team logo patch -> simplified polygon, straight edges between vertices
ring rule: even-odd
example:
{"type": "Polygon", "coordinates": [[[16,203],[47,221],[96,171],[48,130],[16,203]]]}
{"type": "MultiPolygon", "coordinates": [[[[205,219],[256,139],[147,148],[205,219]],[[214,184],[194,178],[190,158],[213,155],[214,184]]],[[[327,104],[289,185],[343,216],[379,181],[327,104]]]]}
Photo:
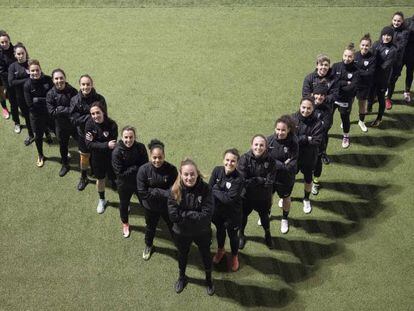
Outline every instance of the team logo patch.
{"type": "Polygon", "coordinates": [[[264,165],[265,168],[267,169],[269,166],[269,162],[265,162],[264,165]]]}
{"type": "Polygon", "coordinates": [[[288,147],[285,146],[283,149],[284,151],[284,153],[288,153],[288,147]]]}
{"type": "Polygon", "coordinates": [[[229,189],[231,188],[231,183],[230,182],[226,182],[226,188],[229,189]]]}
{"type": "Polygon", "coordinates": [[[108,131],[104,131],[103,133],[104,137],[108,137],[109,136],[109,132],[108,131]]]}
{"type": "Polygon", "coordinates": [[[389,49],[387,49],[386,51],[385,49],[385,54],[388,55],[389,51],[389,49]]]}
{"type": "Polygon", "coordinates": [[[202,201],[202,196],[198,196],[197,200],[200,204],[202,201]]]}
{"type": "Polygon", "coordinates": [[[347,75],[348,79],[351,79],[353,75],[352,73],[348,73],[347,75]]]}
{"type": "Polygon", "coordinates": [[[166,176],[164,176],[164,183],[167,183],[168,181],[168,177],[166,176]]]}
{"type": "Polygon", "coordinates": [[[368,66],[369,62],[370,61],[364,61],[364,66],[368,66]]]}
{"type": "Polygon", "coordinates": [[[49,85],[47,84],[45,84],[43,85],[44,89],[49,89],[49,85]]]}

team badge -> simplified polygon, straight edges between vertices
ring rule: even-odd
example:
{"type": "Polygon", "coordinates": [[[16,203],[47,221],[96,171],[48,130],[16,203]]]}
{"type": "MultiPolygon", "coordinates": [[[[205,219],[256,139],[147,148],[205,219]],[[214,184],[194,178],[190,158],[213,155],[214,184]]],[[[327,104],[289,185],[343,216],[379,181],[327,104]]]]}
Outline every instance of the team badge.
{"type": "Polygon", "coordinates": [[[389,51],[389,49],[387,49],[386,51],[385,49],[385,54],[388,55],[389,51]]]}
{"type": "Polygon", "coordinates": [[[348,73],[347,75],[348,79],[350,79],[354,76],[353,75],[352,73],[348,73]]]}
{"type": "Polygon", "coordinates": [[[202,201],[202,196],[198,196],[198,198],[197,199],[200,204],[202,201]]]}
{"type": "Polygon", "coordinates": [[[266,163],[265,161],[264,166],[266,169],[269,167],[269,163],[267,162],[266,163]]]}
{"type": "Polygon", "coordinates": [[[109,136],[109,132],[108,131],[104,131],[103,133],[104,137],[108,137],[109,136]]]}
{"type": "Polygon", "coordinates": [[[284,151],[284,153],[288,153],[288,147],[285,146],[283,149],[284,151]]]}
{"type": "Polygon", "coordinates": [[[167,183],[168,181],[168,177],[166,176],[164,176],[164,183],[167,183]]]}
{"type": "Polygon", "coordinates": [[[369,62],[370,61],[364,61],[364,66],[368,66],[369,62]]]}
{"type": "Polygon", "coordinates": [[[231,188],[231,183],[230,182],[226,182],[226,188],[229,189],[231,188]]]}

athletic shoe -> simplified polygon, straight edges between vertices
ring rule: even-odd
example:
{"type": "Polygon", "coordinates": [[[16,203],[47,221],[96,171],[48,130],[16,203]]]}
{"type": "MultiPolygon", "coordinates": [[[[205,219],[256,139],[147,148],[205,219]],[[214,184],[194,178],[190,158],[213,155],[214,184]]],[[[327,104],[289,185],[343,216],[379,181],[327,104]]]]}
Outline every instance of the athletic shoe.
{"type": "Polygon", "coordinates": [[[328,165],[329,165],[331,161],[327,154],[326,153],[322,153],[321,156],[321,157],[323,164],[328,165]]]}
{"type": "Polygon", "coordinates": [[[392,104],[393,104],[391,100],[390,99],[386,99],[386,105],[385,105],[387,110],[391,110],[392,108],[392,104]]]}
{"type": "Polygon", "coordinates": [[[340,128],[343,129],[343,123],[341,121],[340,128]]]}
{"type": "Polygon", "coordinates": [[[246,236],[244,234],[240,234],[239,241],[239,249],[243,249],[245,247],[246,241],[246,236]]]}
{"type": "Polygon", "coordinates": [[[88,183],[88,179],[86,178],[81,177],[77,186],[77,190],[79,191],[83,191],[86,187],[88,183]]]}
{"type": "Polygon", "coordinates": [[[239,264],[238,255],[233,255],[231,261],[231,268],[233,272],[234,272],[238,271],[239,267],[239,264]]]}
{"type": "Polygon", "coordinates": [[[258,227],[259,226],[263,225],[261,224],[261,220],[259,216],[257,223],[258,227]]]}
{"type": "Polygon", "coordinates": [[[145,246],[142,256],[142,257],[145,261],[149,260],[152,254],[152,251],[153,247],[151,246],[145,246]]]}
{"type": "Polygon", "coordinates": [[[303,211],[306,215],[307,214],[311,213],[312,209],[312,207],[310,201],[311,200],[305,200],[304,198],[303,203],[303,211]]]}
{"type": "Polygon", "coordinates": [[[411,99],[410,92],[404,92],[404,100],[408,105],[411,101],[411,99]]]}
{"type": "Polygon", "coordinates": [[[10,114],[7,108],[2,108],[2,114],[5,119],[9,119],[10,118],[10,114]]]}
{"type": "Polygon", "coordinates": [[[345,137],[344,135],[342,142],[342,148],[346,149],[347,148],[350,146],[350,141],[349,137],[345,137]]]}
{"type": "Polygon", "coordinates": [[[287,219],[282,219],[281,221],[281,225],[280,230],[282,234],[286,234],[289,230],[289,226],[288,221],[287,219]]]}
{"type": "Polygon", "coordinates": [[[46,140],[45,138],[46,143],[50,145],[51,143],[52,145],[53,141],[52,137],[50,133],[47,133],[46,136],[46,140]]]}
{"type": "Polygon", "coordinates": [[[271,236],[270,231],[266,231],[268,232],[265,232],[265,243],[268,247],[269,249],[273,249],[273,241],[271,236]]]}
{"type": "Polygon", "coordinates": [[[24,145],[27,146],[28,146],[34,142],[35,138],[32,136],[28,136],[24,141],[24,145]]]}
{"type": "Polygon", "coordinates": [[[319,192],[319,188],[320,186],[319,182],[315,182],[315,180],[312,185],[311,193],[314,195],[318,195],[319,192]]]}
{"type": "Polygon", "coordinates": [[[214,255],[212,260],[214,264],[218,264],[221,261],[225,254],[226,253],[224,248],[218,248],[217,253],[214,255]]]}
{"type": "Polygon", "coordinates": [[[215,288],[212,282],[213,281],[206,281],[206,290],[208,295],[210,296],[214,295],[215,292],[215,288]]]}
{"type": "Polygon", "coordinates": [[[97,213],[99,214],[103,214],[105,211],[105,207],[108,201],[104,199],[99,199],[97,207],[97,213]]]}
{"type": "Polygon", "coordinates": [[[371,123],[371,127],[379,127],[382,121],[383,120],[377,119],[371,123]]]}
{"type": "Polygon", "coordinates": [[[64,166],[63,164],[59,172],[59,176],[62,177],[66,175],[69,171],[70,170],[70,166],[68,164],[64,164],[64,166]]]}
{"type": "Polygon", "coordinates": [[[44,163],[44,158],[43,156],[39,156],[36,163],[36,166],[40,168],[41,167],[43,167],[44,163]]]}
{"type": "Polygon", "coordinates": [[[21,128],[20,124],[15,124],[14,128],[14,132],[17,134],[20,134],[21,132],[21,128]]]}
{"type": "Polygon", "coordinates": [[[188,280],[186,276],[182,277],[179,277],[179,278],[175,284],[174,287],[177,294],[181,293],[184,289],[188,283],[188,280]]]}
{"type": "Polygon", "coordinates": [[[281,209],[283,206],[283,199],[279,199],[278,204],[278,205],[281,209]]]}
{"type": "Polygon", "coordinates": [[[124,222],[122,225],[122,230],[123,236],[124,238],[128,238],[130,235],[129,224],[127,223],[125,224],[124,222]]]}
{"type": "Polygon", "coordinates": [[[71,155],[69,151],[68,150],[67,157],[69,159],[71,159],[72,156],[71,155]]]}
{"type": "Polygon", "coordinates": [[[359,127],[361,128],[362,132],[367,132],[368,130],[364,122],[360,120],[358,122],[359,127]]]}

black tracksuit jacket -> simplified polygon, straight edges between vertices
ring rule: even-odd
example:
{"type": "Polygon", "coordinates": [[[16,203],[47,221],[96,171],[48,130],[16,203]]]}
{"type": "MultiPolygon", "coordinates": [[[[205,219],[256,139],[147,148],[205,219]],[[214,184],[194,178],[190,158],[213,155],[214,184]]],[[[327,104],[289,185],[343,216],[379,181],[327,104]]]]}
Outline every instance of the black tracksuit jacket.
{"type": "Polygon", "coordinates": [[[391,26],[394,30],[393,43],[395,45],[397,52],[396,50],[395,62],[398,64],[402,65],[402,63],[406,47],[408,42],[409,34],[409,30],[406,25],[405,22],[403,25],[398,28],[393,28],[395,27],[391,26]]]}
{"type": "Polygon", "coordinates": [[[405,62],[409,61],[414,59],[414,21],[413,17],[410,17],[405,20],[406,25],[408,33],[407,43],[404,54],[405,54],[404,59],[405,57],[405,62]]]}
{"type": "Polygon", "coordinates": [[[276,164],[274,159],[266,151],[262,156],[258,158],[253,154],[252,150],[250,150],[242,155],[238,165],[238,169],[245,181],[245,192],[241,195],[246,199],[256,201],[267,201],[272,199],[273,189],[273,185],[276,173],[276,164]]]}
{"type": "Polygon", "coordinates": [[[311,115],[305,118],[298,112],[293,115],[294,120],[296,121],[297,127],[296,134],[298,138],[299,148],[298,164],[300,168],[306,167],[313,168],[316,162],[318,155],[320,146],[322,142],[323,136],[323,126],[321,121],[317,117],[314,111],[311,115]],[[311,137],[310,141],[308,137],[311,137]]]}
{"type": "Polygon", "coordinates": [[[112,159],[110,157],[112,150],[108,146],[108,142],[112,140],[116,140],[118,135],[118,127],[115,121],[109,118],[105,117],[104,122],[100,124],[95,122],[91,119],[88,120],[85,126],[85,133],[91,133],[93,137],[92,141],[90,141],[85,138],[87,148],[91,151],[92,157],[92,161],[99,162],[97,161],[108,159],[106,158],[112,159]]]}
{"type": "Polygon", "coordinates": [[[376,56],[376,68],[374,80],[377,87],[381,89],[387,88],[392,72],[394,62],[395,62],[397,54],[397,50],[395,46],[391,43],[385,44],[380,41],[376,41],[373,45],[373,50],[376,56]]]}
{"type": "Polygon", "coordinates": [[[197,236],[205,234],[211,234],[211,223],[214,206],[213,196],[210,186],[199,177],[199,178],[194,186],[190,188],[182,185],[182,195],[181,200],[178,204],[171,193],[168,199],[168,211],[170,220],[173,222],[173,230],[175,234],[186,236],[197,236]]]}
{"type": "Polygon", "coordinates": [[[276,170],[275,183],[284,185],[288,186],[293,185],[295,181],[295,177],[297,170],[297,163],[299,151],[299,147],[298,142],[296,135],[289,133],[286,139],[278,139],[276,135],[274,134],[267,137],[268,147],[268,152],[271,157],[275,160],[276,166],[276,170]],[[289,163],[285,164],[286,159],[290,159],[289,163]]]}
{"type": "MultiPolygon", "coordinates": [[[[348,65],[343,62],[339,62],[334,64],[333,64],[331,73],[333,82],[333,88],[337,90],[335,91],[336,95],[335,101],[341,102],[345,102],[351,105],[356,94],[357,88],[359,81],[359,76],[360,72],[354,61],[348,65]]],[[[329,95],[328,95],[327,98],[329,102],[329,95]]]]}
{"type": "Polygon", "coordinates": [[[317,119],[321,121],[322,125],[323,137],[320,146],[320,150],[326,150],[327,138],[328,133],[331,127],[333,122],[332,105],[325,100],[323,103],[316,105],[315,104],[315,108],[314,113],[317,119]]]}
{"type": "Polygon", "coordinates": [[[119,189],[126,187],[135,191],[137,188],[137,175],[139,168],[143,165],[148,162],[148,156],[146,148],[144,144],[135,141],[133,145],[130,148],[126,147],[122,140],[119,140],[117,145],[114,149],[112,155],[112,165],[114,172],[117,177],[117,184],[119,189]]]}
{"type": "Polygon", "coordinates": [[[138,195],[142,202],[144,208],[156,212],[160,212],[167,209],[167,203],[170,193],[170,189],[176,180],[178,173],[176,167],[168,162],[164,162],[160,168],[154,167],[150,161],[139,168],[137,176],[137,185],[138,195]]]}
{"type": "Polygon", "coordinates": [[[7,89],[9,85],[8,80],[8,69],[11,64],[17,61],[15,57],[14,56],[14,48],[12,44],[10,44],[10,46],[8,50],[4,50],[0,48],[0,74],[1,84],[7,89]]]}
{"type": "Polygon", "coordinates": [[[77,90],[70,85],[67,82],[65,88],[62,90],[57,90],[55,86],[47,93],[46,98],[46,103],[49,114],[55,122],[56,127],[63,129],[71,129],[73,126],[70,121],[70,104],[71,98],[77,94],[77,90]]]}
{"type": "Polygon", "coordinates": [[[26,81],[23,88],[26,104],[29,108],[29,111],[33,114],[44,114],[48,115],[48,111],[46,103],[46,96],[48,92],[53,86],[52,78],[50,76],[42,74],[39,79],[33,79],[31,78],[26,81]]]}
{"type": "Polygon", "coordinates": [[[243,178],[240,173],[236,170],[227,175],[226,175],[224,166],[218,166],[214,168],[209,181],[209,184],[212,188],[215,206],[214,214],[221,215],[224,217],[232,218],[232,219],[240,217],[242,210],[242,202],[241,195],[244,185],[243,178]]]}
{"type": "Polygon", "coordinates": [[[20,62],[16,61],[10,65],[8,69],[8,87],[13,89],[15,92],[16,98],[19,104],[25,103],[23,87],[25,83],[29,79],[29,74],[28,65],[27,61],[23,63],[18,63],[20,62]]]}
{"type": "Polygon", "coordinates": [[[364,89],[369,88],[373,85],[374,81],[374,77],[376,65],[376,55],[372,51],[368,51],[365,55],[362,55],[360,51],[355,53],[355,58],[354,62],[359,70],[359,76],[360,78],[358,82],[357,89],[364,89]]]}
{"type": "Polygon", "coordinates": [[[328,100],[333,102],[336,99],[335,88],[333,88],[333,84],[332,69],[329,69],[326,76],[322,77],[321,77],[317,74],[317,70],[311,73],[306,76],[303,82],[302,93],[302,97],[311,96],[313,95],[313,92],[316,85],[323,83],[325,83],[328,88],[328,92],[327,96],[328,100]]]}
{"type": "Polygon", "coordinates": [[[105,98],[101,95],[96,92],[95,89],[92,89],[91,93],[86,97],[82,95],[81,91],[71,99],[70,106],[70,112],[72,124],[76,126],[80,135],[83,135],[83,130],[87,121],[90,119],[90,107],[95,101],[99,101],[104,104],[105,109],[107,109],[105,98]]]}

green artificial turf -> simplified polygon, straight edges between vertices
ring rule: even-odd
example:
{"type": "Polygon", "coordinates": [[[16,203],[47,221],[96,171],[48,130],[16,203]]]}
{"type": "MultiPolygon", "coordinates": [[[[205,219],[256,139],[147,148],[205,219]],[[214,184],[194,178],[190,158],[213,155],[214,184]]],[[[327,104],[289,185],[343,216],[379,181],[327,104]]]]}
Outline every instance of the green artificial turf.
{"type": "MultiPolygon", "coordinates": [[[[294,190],[290,232],[282,237],[279,231],[280,211],[274,203],[271,227],[277,249],[269,251],[263,243],[263,230],[256,225],[257,215],[252,213],[247,229],[249,240],[240,256],[241,270],[230,274],[222,263],[214,272],[216,295],[209,298],[205,292],[200,258],[194,246],[191,251],[188,270],[191,282],[181,295],[176,295],[172,288],[178,273],[175,249],[164,226],[156,233],[156,251],[149,262],[142,261],[144,222],[142,211],[134,202],[131,216],[132,234],[129,239],[122,239],[117,193],[107,190],[110,206],[103,215],[96,214],[97,192],[91,184],[82,193],[75,190],[78,179],[76,146],[71,147],[74,169],[64,178],[59,177],[59,153],[57,144],[45,147],[45,154],[49,159],[41,170],[35,166],[36,146],[24,147],[25,130],[19,135],[14,134],[12,120],[0,120],[0,186],[0,310],[7,310],[181,310],[236,310],[243,308],[301,310],[411,310],[413,303],[413,192],[413,107],[401,104],[402,79],[399,80],[395,97],[398,103],[388,112],[380,129],[371,129],[364,135],[354,122],[351,130],[351,148],[341,150],[340,121],[336,114],[328,151],[334,163],[324,168],[321,193],[313,198],[314,212],[305,216],[301,209],[302,185],[298,182],[294,190]]],[[[325,51],[335,62],[340,60],[343,48],[351,41],[356,42],[368,30],[375,39],[396,9],[412,15],[412,7],[296,8],[245,5],[224,7],[193,1],[188,8],[171,6],[130,9],[97,9],[7,8],[7,2],[3,2],[1,28],[8,29],[13,42],[24,41],[31,57],[39,59],[46,73],[57,67],[64,68],[73,86],[82,73],[92,74],[98,92],[106,96],[110,115],[121,127],[130,123],[138,128],[139,140],[146,143],[155,136],[166,143],[167,160],[177,165],[184,156],[192,156],[206,176],[220,163],[223,150],[234,146],[245,152],[254,133],[271,134],[275,117],[297,110],[303,78],[314,69],[315,55],[325,51]]],[[[21,6],[42,4],[21,0],[21,6]]],[[[353,122],[358,118],[356,104],[352,116],[353,122]]],[[[329,1],[319,1],[314,4],[326,5],[329,1]]],[[[395,2],[383,1],[384,6],[395,2]]],[[[217,244],[213,238],[213,252],[217,244]]],[[[153,2],[169,4],[178,2],[153,2]]]]}

